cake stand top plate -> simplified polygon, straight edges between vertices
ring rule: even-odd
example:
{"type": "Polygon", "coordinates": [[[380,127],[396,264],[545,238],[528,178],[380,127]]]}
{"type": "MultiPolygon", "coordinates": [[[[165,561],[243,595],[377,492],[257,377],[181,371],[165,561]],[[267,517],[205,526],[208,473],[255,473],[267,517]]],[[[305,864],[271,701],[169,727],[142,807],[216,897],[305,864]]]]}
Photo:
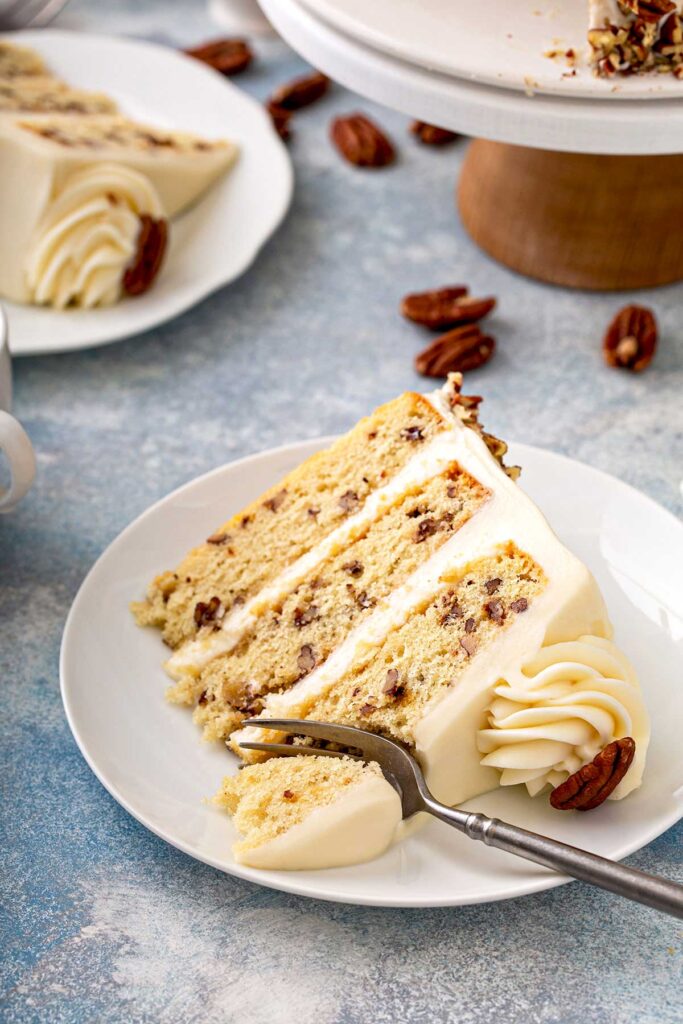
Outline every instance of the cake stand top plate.
{"type": "MultiPolygon", "coordinates": [[[[314,0],[259,0],[273,26],[303,57],[345,86],[373,100],[412,116],[465,134],[513,144],[558,151],[626,155],[649,155],[683,152],[683,82],[674,79],[678,90],[639,98],[609,92],[584,97],[570,91],[567,78],[562,94],[540,92],[528,82],[526,91],[436,71],[381,50],[377,39],[374,46],[340,29],[311,9],[314,0]]],[[[387,2],[403,10],[408,0],[374,0],[368,7],[386,8],[387,2]]],[[[315,4],[357,3],[360,12],[360,0],[315,0],[315,4]]],[[[429,7],[447,0],[420,0],[429,7]]],[[[453,8],[461,6],[460,0],[450,0],[453,8]]],[[[671,90],[671,83],[661,88],[671,90]]],[[[650,81],[644,77],[636,82],[650,81]]]]}
{"type": "Polygon", "coordinates": [[[589,65],[587,41],[588,3],[584,0],[480,0],[475,5],[469,0],[353,0],[299,0],[305,8],[332,27],[369,47],[427,70],[488,85],[568,96],[625,99],[683,98],[683,82],[670,74],[655,74],[605,79],[594,76],[589,65]],[[564,55],[569,48],[575,52],[575,66],[571,66],[564,55]],[[554,59],[546,54],[561,51],[554,59]]]}

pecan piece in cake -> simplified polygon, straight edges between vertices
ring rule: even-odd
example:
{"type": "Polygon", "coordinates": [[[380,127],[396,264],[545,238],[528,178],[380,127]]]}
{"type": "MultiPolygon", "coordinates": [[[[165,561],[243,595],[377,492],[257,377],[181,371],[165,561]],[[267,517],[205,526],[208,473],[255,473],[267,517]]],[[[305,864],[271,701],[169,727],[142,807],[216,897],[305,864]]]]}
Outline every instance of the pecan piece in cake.
{"type": "Polygon", "coordinates": [[[270,102],[280,108],[291,112],[307,106],[317,101],[327,92],[330,82],[329,78],[322,73],[316,71],[311,74],[297,78],[277,88],[271,96],[270,102]]]}
{"type": "Polygon", "coordinates": [[[297,665],[300,671],[302,677],[314,669],[317,663],[317,658],[314,650],[311,645],[307,644],[301,647],[297,660],[297,665]]]}
{"type": "Polygon", "coordinates": [[[385,681],[382,688],[382,692],[386,695],[392,698],[397,698],[403,695],[404,691],[404,687],[399,681],[399,672],[395,669],[389,669],[386,674],[385,681]]]}
{"type": "Polygon", "coordinates": [[[500,599],[494,598],[494,599],[485,603],[484,608],[489,618],[497,624],[501,625],[505,618],[505,610],[502,602],[500,599]]]}
{"type": "Polygon", "coordinates": [[[655,353],[657,344],[657,325],[653,312],[647,308],[635,305],[630,305],[621,309],[610,324],[603,341],[603,355],[608,366],[627,369],[639,373],[650,364],[655,353]]]}
{"type": "Polygon", "coordinates": [[[360,505],[360,500],[356,492],[352,490],[348,490],[338,498],[338,504],[344,513],[349,514],[356,511],[360,505]]]}
{"type": "Polygon", "coordinates": [[[273,496],[263,502],[263,506],[270,510],[273,513],[277,512],[284,502],[288,493],[285,487],[273,496]]]}
{"type": "Polygon", "coordinates": [[[331,140],[345,159],[354,166],[376,168],[385,166],[393,162],[395,155],[393,146],[387,137],[375,124],[362,114],[353,114],[348,116],[336,118],[332,123],[330,131],[331,140]]]}
{"type": "Polygon", "coordinates": [[[341,566],[342,570],[352,577],[357,578],[361,576],[364,571],[364,567],[360,561],[356,560],[349,561],[341,566]]]}
{"type": "Polygon", "coordinates": [[[527,598],[523,597],[515,600],[510,603],[510,610],[517,614],[527,611],[528,607],[528,602],[527,598]]]}
{"type": "Polygon", "coordinates": [[[316,605],[312,604],[304,609],[297,607],[294,612],[293,617],[293,621],[296,628],[301,629],[320,618],[320,612],[316,605]]]}
{"type": "Polygon", "coordinates": [[[422,144],[434,146],[443,146],[455,141],[459,138],[458,134],[454,132],[422,121],[416,120],[410,125],[410,131],[422,144]]]}
{"type": "Polygon", "coordinates": [[[475,652],[477,647],[477,642],[475,638],[470,635],[466,635],[460,639],[459,643],[466,653],[468,657],[472,656],[475,652]]]}
{"type": "Polygon", "coordinates": [[[400,429],[400,435],[401,439],[415,442],[424,441],[424,435],[423,430],[420,426],[414,425],[400,429]]]}
{"type": "Polygon", "coordinates": [[[207,602],[199,602],[195,605],[194,614],[194,621],[198,628],[215,623],[224,617],[225,610],[221,600],[218,596],[214,596],[207,602]]]}
{"type": "Polygon", "coordinates": [[[407,294],[402,300],[400,311],[405,318],[434,330],[439,330],[479,321],[495,308],[496,302],[494,297],[478,298],[469,295],[467,286],[451,286],[424,292],[407,294]]]}
{"type": "Polygon", "coordinates": [[[484,587],[488,595],[493,595],[499,588],[502,583],[502,579],[498,577],[487,580],[484,584],[484,587]]]}
{"type": "Polygon", "coordinates": [[[431,377],[445,377],[452,372],[465,372],[478,368],[490,360],[495,348],[494,338],[483,334],[477,325],[471,324],[456,328],[438,337],[415,358],[415,367],[420,374],[431,377]]]}
{"type": "Polygon", "coordinates": [[[243,72],[250,64],[253,58],[253,54],[247,42],[240,38],[221,38],[184,51],[187,55],[199,60],[213,68],[223,75],[230,76],[243,72]]]}
{"type": "Polygon", "coordinates": [[[140,229],[137,242],[136,254],[124,273],[122,284],[123,290],[127,295],[136,296],[142,294],[150,288],[160,269],[164,258],[168,239],[168,227],[165,219],[155,219],[144,213],[140,217],[140,229]]]}
{"type": "Polygon", "coordinates": [[[582,811],[593,809],[605,801],[623,778],[631,765],[635,752],[635,741],[630,737],[624,737],[609,744],[589,763],[583,766],[550,793],[550,803],[555,809],[562,810],[576,809],[582,811]]]}

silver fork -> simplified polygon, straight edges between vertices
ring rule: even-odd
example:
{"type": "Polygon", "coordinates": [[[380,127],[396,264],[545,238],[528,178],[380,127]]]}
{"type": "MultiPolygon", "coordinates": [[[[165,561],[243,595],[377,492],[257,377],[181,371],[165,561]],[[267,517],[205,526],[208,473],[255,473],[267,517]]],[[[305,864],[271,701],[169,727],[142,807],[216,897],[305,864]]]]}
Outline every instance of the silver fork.
{"type": "Polygon", "coordinates": [[[466,812],[440,803],[431,795],[418,762],[405,748],[393,740],[356,728],[304,720],[272,719],[249,719],[243,725],[309,737],[317,741],[330,742],[359,752],[350,755],[314,746],[295,746],[284,743],[240,741],[241,748],[288,756],[315,754],[335,757],[352,756],[357,760],[376,761],[401,798],[404,820],[419,812],[427,812],[473,839],[558,871],[683,919],[683,885],[631,868],[589,852],[479,813],[466,812]]]}

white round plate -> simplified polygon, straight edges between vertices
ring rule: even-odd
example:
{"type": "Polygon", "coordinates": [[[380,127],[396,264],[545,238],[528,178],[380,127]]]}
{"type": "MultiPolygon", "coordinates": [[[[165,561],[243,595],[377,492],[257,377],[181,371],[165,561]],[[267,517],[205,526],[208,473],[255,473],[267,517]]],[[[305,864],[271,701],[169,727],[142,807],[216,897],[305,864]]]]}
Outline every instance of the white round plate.
{"type": "Polygon", "coordinates": [[[124,114],[162,128],[186,130],[212,138],[229,137],[241,146],[237,163],[197,204],[172,222],[167,259],[157,281],[148,293],[102,309],[56,311],[6,302],[13,355],[53,353],[103,344],[148,330],[183,312],[243,273],[284,217],[292,196],[293,174],[290,159],[262,106],[213,70],[173,49],[146,42],[56,30],[12,33],[12,42],[35,47],[56,74],[78,87],[109,93],[124,114]]]}
{"type": "MultiPolygon", "coordinates": [[[[622,94],[622,81],[599,85],[598,92],[589,96],[579,95],[580,87],[567,85],[573,79],[561,79],[561,89],[541,91],[533,75],[528,75],[523,88],[502,88],[495,72],[496,83],[440,72],[398,57],[338,28],[305,5],[313,0],[258,0],[277,32],[310,63],[321,68],[337,81],[360,94],[409,115],[474,137],[558,151],[604,154],[657,154],[683,151],[683,84],[675,79],[679,91],[658,93],[656,103],[623,95],[624,102],[615,102],[622,94]]],[[[642,80],[657,88],[664,75],[642,80]]],[[[412,2],[417,17],[423,6],[412,2]]],[[[367,4],[368,14],[375,9],[373,4],[367,4]]]]}
{"type": "MultiPolygon", "coordinates": [[[[78,593],[66,622],[61,653],[61,686],[67,717],[75,738],[91,769],[120,804],[153,832],[191,856],[231,874],[289,892],[348,903],[405,907],[459,905],[514,897],[559,885],[567,878],[469,840],[436,820],[371,863],[340,869],[300,872],[261,871],[236,865],[230,853],[235,833],[228,816],[201,801],[216,791],[223,776],[236,770],[238,761],[224,746],[204,744],[188,710],[164,702],[166,679],[160,664],[169,654],[155,631],[137,628],[128,609],[129,600],[141,597],[150,578],[176,563],[186,551],[314,451],[331,441],[327,438],[279,448],[226,465],[187,484],[146,511],[114,541],[91,570],[78,593]]],[[[674,517],[643,495],[611,477],[567,458],[524,445],[513,445],[510,458],[524,466],[524,487],[546,512],[562,539],[594,570],[610,608],[619,641],[638,669],[652,719],[652,740],[643,787],[623,802],[605,804],[595,815],[558,814],[543,798],[532,800],[519,787],[490,793],[467,806],[614,858],[623,857],[660,834],[680,817],[683,794],[683,758],[680,677],[683,630],[680,583],[683,571],[683,528],[674,517]]]]}
{"type": "Polygon", "coordinates": [[[382,52],[429,70],[482,83],[525,91],[531,82],[536,91],[578,96],[609,97],[628,99],[653,99],[664,96],[683,97],[683,83],[672,75],[657,74],[605,79],[593,76],[587,57],[588,3],[584,0],[529,0],[523,3],[506,0],[480,0],[474,4],[469,0],[364,0],[301,0],[303,6],[338,30],[382,52]],[[551,58],[544,54],[561,49],[563,55],[570,47],[576,54],[576,75],[566,74],[572,70],[564,57],[551,58]]]}

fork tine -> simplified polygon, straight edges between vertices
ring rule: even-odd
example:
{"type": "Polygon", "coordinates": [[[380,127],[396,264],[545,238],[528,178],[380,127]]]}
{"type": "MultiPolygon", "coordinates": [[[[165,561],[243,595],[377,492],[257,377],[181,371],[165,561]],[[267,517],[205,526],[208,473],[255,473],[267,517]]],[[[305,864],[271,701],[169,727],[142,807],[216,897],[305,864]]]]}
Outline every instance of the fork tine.
{"type": "Polygon", "coordinates": [[[244,749],[262,751],[269,753],[287,756],[297,756],[301,754],[308,755],[320,755],[340,758],[347,757],[360,761],[364,759],[357,755],[346,754],[340,751],[335,751],[312,746],[295,746],[288,744],[280,744],[274,743],[245,741],[238,744],[240,749],[244,749]]]}
{"type": "Polygon", "coordinates": [[[241,725],[306,736],[360,749],[367,757],[377,750],[378,746],[396,746],[392,741],[371,732],[351,727],[307,720],[283,719],[265,719],[260,718],[245,720],[241,725]]]}

